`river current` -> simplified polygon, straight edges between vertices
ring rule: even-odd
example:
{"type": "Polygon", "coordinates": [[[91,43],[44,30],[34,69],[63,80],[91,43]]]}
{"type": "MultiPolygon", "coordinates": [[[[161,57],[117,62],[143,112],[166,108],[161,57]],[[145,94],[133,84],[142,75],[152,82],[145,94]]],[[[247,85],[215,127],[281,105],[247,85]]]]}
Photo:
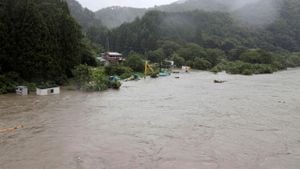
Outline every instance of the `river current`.
{"type": "Polygon", "coordinates": [[[243,76],[238,75],[214,74],[207,72],[198,72],[184,73],[156,79],[143,79],[139,81],[125,82],[119,91],[110,90],[103,92],[90,93],[62,90],[61,95],[45,96],[37,96],[33,94],[26,96],[19,96],[12,94],[0,95],[0,129],[23,125],[24,127],[11,132],[0,133],[0,169],[300,169],[300,69],[291,69],[267,75],[243,76]],[[221,84],[214,84],[214,79],[227,81],[221,84]]]}

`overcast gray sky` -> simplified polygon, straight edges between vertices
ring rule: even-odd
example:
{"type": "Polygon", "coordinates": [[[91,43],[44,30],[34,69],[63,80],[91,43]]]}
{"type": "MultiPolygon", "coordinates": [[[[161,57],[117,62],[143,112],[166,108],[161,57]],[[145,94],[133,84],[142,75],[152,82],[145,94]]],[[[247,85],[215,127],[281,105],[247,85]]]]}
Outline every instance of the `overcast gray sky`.
{"type": "Polygon", "coordinates": [[[152,7],[156,5],[168,4],[174,2],[178,0],[78,0],[83,6],[88,8],[94,11],[99,9],[111,6],[116,6],[116,5],[120,6],[139,7],[152,7]]]}

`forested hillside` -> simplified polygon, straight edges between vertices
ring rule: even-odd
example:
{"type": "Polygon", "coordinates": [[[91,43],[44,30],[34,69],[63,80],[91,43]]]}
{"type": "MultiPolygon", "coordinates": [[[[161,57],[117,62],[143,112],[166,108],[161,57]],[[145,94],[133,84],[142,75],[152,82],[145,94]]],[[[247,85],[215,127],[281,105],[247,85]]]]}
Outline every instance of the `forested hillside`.
{"type": "MultiPolygon", "coordinates": [[[[227,52],[232,49],[237,47],[256,48],[261,48],[270,51],[299,51],[300,47],[299,30],[300,30],[299,23],[300,18],[299,13],[299,1],[295,0],[283,0],[278,11],[278,14],[276,18],[273,22],[262,28],[258,27],[245,27],[236,22],[230,13],[224,12],[216,12],[194,11],[170,13],[156,11],[148,12],[145,16],[130,23],[126,23],[102,36],[98,36],[98,39],[93,38],[96,43],[105,44],[108,37],[110,40],[110,45],[114,50],[127,52],[133,50],[140,52],[145,52],[149,50],[152,50],[158,47],[157,41],[166,39],[170,39],[180,43],[185,42],[185,43],[189,42],[196,43],[201,46],[207,48],[216,48],[221,49],[227,52]]],[[[92,37],[97,37],[94,35],[89,35],[92,37]]]]}
{"type": "Polygon", "coordinates": [[[66,1],[68,4],[71,14],[76,20],[84,30],[86,30],[91,27],[102,27],[101,20],[96,18],[95,15],[95,13],[86,8],[83,8],[81,4],[75,0],[66,0],[66,1]]]}
{"type": "Polygon", "coordinates": [[[71,16],[66,2],[59,0],[23,0],[2,0],[0,8],[0,75],[1,73],[0,80],[1,86],[12,81],[11,85],[21,81],[38,82],[44,82],[49,81],[61,84],[67,77],[71,76],[71,70],[76,65],[80,64],[81,62],[82,51],[84,47],[82,44],[82,35],[80,27],[71,16]]]}
{"type": "Polygon", "coordinates": [[[236,21],[245,26],[260,27],[262,27],[270,24],[276,20],[280,15],[280,11],[282,4],[283,0],[262,0],[264,1],[260,1],[252,3],[247,4],[231,12],[236,21]]]}
{"type": "Polygon", "coordinates": [[[223,12],[227,12],[231,14],[234,20],[241,23],[245,26],[263,26],[271,23],[278,15],[280,5],[282,0],[185,0],[183,1],[178,1],[174,3],[166,5],[158,6],[151,8],[145,9],[132,8],[120,7],[112,7],[99,10],[95,14],[97,19],[102,20],[103,24],[110,28],[114,28],[119,26],[123,23],[127,22],[131,22],[137,17],[141,17],[145,13],[150,11],[155,10],[166,12],[184,12],[196,10],[203,10],[209,12],[214,11],[223,12]]]}
{"type": "Polygon", "coordinates": [[[158,10],[168,12],[182,12],[196,10],[196,9],[208,11],[227,11],[229,10],[229,6],[227,5],[228,1],[224,2],[225,1],[213,0],[188,0],[181,2],[177,2],[167,5],[158,6],[150,10],[158,10]]]}
{"type": "Polygon", "coordinates": [[[142,17],[145,13],[152,10],[156,10],[168,12],[180,12],[196,10],[196,9],[208,11],[224,11],[229,10],[229,6],[226,4],[230,3],[229,1],[223,2],[225,1],[213,0],[187,0],[181,2],[179,1],[171,4],[153,7],[148,9],[144,8],[117,7],[119,6],[110,7],[96,11],[95,14],[96,18],[102,21],[105,26],[109,28],[114,28],[119,26],[123,23],[127,22],[131,22],[138,17],[142,17]]]}
{"type": "Polygon", "coordinates": [[[142,54],[148,59],[153,62],[160,63],[167,59],[173,59],[177,65],[181,65],[185,64],[197,69],[218,71],[223,70],[233,73],[251,74],[256,73],[270,73],[291,66],[300,65],[300,61],[299,54],[293,54],[291,58],[287,56],[292,52],[300,52],[299,23],[300,18],[299,5],[300,1],[294,0],[281,0],[278,9],[278,13],[274,19],[268,24],[262,27],[246,26],[235,20],[231,13],[227,12],[210,11],[210,12],[197,10],[184,12],[169,12],[152,11],[148,12],[141,18],[136,19],[133,23],[126,23],[115,29],[109,30],[104,33],[100,34],[96,31],[88,32],[87,36],[91,38],[94,43],[105,44],[109,41],[110,50],[122,52],[126,54],[132,51],[142,54]],[[228,68],[236,68],[233,70],[228,68]]]}

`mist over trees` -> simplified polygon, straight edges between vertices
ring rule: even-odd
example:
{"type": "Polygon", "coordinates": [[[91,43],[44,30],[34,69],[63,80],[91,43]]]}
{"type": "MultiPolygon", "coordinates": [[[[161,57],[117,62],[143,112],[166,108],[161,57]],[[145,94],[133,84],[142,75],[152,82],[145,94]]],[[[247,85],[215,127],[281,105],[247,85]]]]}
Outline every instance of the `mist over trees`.
{"type": "Polygon", "coordinates": [[[224,12],[230,13],[235,21],[239,22],[244,25],[251,26],[263,26],[271,23],[278,15],[280,7],[282,0],[185,0],[181,1],[178,1],[171,4],[153,7],[154,8],[139,8],[117,7],[111,7],[99,10],[95,14],[96,18],[103,21],[101,22],[109,28],[114,28],[119,26],[123,23],[127,22],[131,22],[137,17],[141,17],[147,12],[155,10],[166,12],[184,12],[196,10],[203,10],[209,12],[213,11],[224,12]]]}
{"type": "Polygon", "coordinates": [[[113,50],[120,51],[127,53],[132,50],[143,53],[158,48],[158,40],[170,39],[177,42],[184,43],[195,43],[205,48],[217,48],[227,52],[237,47],[256,48],[261,48],[270,51],[282,52],[287,51],[295,52],[300,50],[299,42],[299,14],[298,1],[284,0],[281,5],[276,20],[264,27],[246,27],[236,22],[230,13],[224,12],[191,11],[185,12],[174,12],[170,13],[157,11],[149,11],[145,16],[130,23],[126,23],[117,28],[102,34],[104,36],[96,36],[95,31],[87,33],[96,43],[105,44],[109,38],[110,46],[113,50]]]}
{"type": "Polygon", "coordinates": [[[95,13],[95,17],[100,20],[101,20],[104,25],[109,28],[114,28],[119,26],[123,23],[127,22],[131,22],[135,20],[137,16],[138,17],[142,17],[145,14],[147,10],[145,9],[136,8],[126,7],[107,7],[109,8],[102,9],[96,12],[95,13]]]}

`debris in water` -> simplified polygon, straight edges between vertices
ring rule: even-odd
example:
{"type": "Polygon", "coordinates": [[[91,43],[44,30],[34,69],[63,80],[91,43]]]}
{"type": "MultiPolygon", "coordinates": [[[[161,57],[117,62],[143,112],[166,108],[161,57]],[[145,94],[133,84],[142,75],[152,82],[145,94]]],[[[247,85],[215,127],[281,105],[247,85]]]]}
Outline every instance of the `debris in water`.
{"type": "Polygon", "coordinates": [[[225,83],[227,81],[218,80],[214,80],[214,83],[225,83]]]}
{"type": "Polygon", "coordinates": [[[23,125],[19,125],[13,128],[10,128],[0,129],[0,133],[12,132],[18,129],[20,129],[24,127],[23,125]]]}

